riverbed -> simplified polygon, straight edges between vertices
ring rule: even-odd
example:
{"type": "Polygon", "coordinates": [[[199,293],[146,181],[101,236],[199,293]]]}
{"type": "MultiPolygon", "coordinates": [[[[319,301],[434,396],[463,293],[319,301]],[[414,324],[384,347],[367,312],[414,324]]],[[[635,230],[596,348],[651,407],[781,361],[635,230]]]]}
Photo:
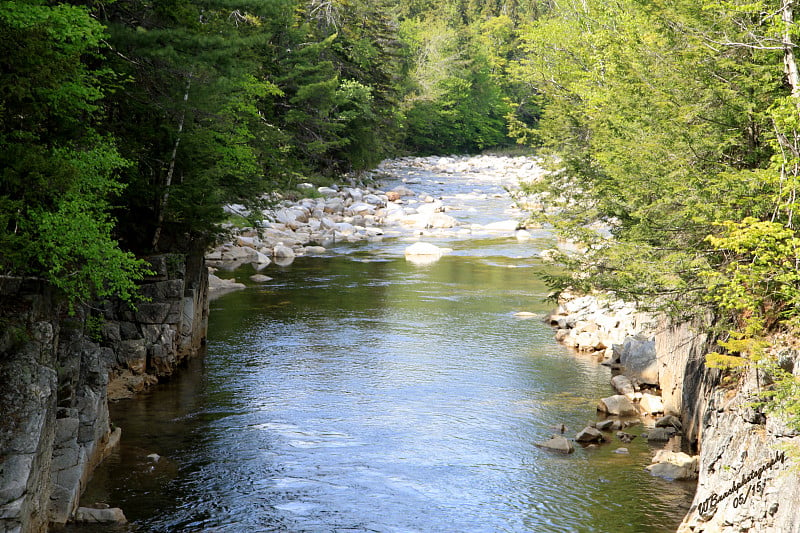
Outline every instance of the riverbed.
{"type": "MultiPolygon", "coordinates": [[[[82,502],[122,507],[131,523],[120,531],[458,532],[509,531],[674,531],[688,508],[695,486],[651,477],[645,469],[656,449],[639,437],[629,444],[614,441],[561,456],[535,446],[563,424],[569,437],[597,418],[597,399],[612,394],[609,369],[554,342],[552,330],[541,319],[553,306],[538,275],[550,268],[538,256],[553,240],[546,231],[533,231],[522,240],[512,232],[483,231],[487,224],[521,216],[505,190],[513,176],[496,173],[400,169],[384,188],[401,183],[443,201],[460,226],[441,232],[386,230],[383,239],[334,245],[320,256],[297,258],[292,264],[262,270],[273,280],[262,283],[249,282],[250,266],[228,274],[249,287],[213,300],[206,354],[176,378],[134,399],[112,405],[112,420],[123,429],[123,444],[98,470],[82,502]],[[431,264],[406,261],[404,248],[419,239],[453,250],[431,264]],[[624,445],[629,454],[614,453],[624,445]]],[[[641,426],[628,430],[639,435],[641,426]]]]}

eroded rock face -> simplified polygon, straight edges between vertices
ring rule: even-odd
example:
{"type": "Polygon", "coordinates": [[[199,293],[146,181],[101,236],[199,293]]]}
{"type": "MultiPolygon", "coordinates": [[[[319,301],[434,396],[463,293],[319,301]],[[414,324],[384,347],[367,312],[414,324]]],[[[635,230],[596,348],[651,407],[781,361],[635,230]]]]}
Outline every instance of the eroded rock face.
{"type": "Polygon", "coordinates": [[[659,380],[658,367],[656,353],[655,340],[638,336],[630,336],[625,339],[620,349],[619,356],[619,362],[622,366],[626,375],[637,378],[641,383],[645,383],[651,385],[659,385],[659,380]]]}
{"type": "Polygon", "coordinates": [[[781,421],[753,410],[752,403],[758,388],[756,371],[750,370],[747,375],[740,390],[732,391],[718,388],[713,391],[704,414],[700,456],[698,488],[690,510],[679,530],[684,533],[757,531],[762,532],[800,532],[800,477],[783,447],[800,445],[800,435],[786,427],[781,421]]]}
{"type": "Polygon", "coordinates": [[[133,310],[119,303],[107,302],[96,303],[92,312],[78,308],[76,316],[68,316],[48,287],[39,282],[0,277],[0,454],[0,531],[39,532],[49,523],[64,523],[75,516],[79,498],[93,470],[119,439],[119,432],[111,432],[108,410],[109,389],[123,396],[173,372],[184,359],[197,352],[205,337],[207,314],[207,272],[199,256],[195,264],[181,256],[157,256],[150,259],[154,273],[144,284],[141,292],[151,300],[133,310]]]}

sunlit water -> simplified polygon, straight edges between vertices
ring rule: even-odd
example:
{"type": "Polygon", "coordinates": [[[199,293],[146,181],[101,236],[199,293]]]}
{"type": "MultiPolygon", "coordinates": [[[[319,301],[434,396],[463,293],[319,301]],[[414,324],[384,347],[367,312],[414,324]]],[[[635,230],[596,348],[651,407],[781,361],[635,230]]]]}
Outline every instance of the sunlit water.
{"type": "MultiPolygon", "coordinates": [[[[645,469],[655,450],[640,438],[627,445],[615,441],[564,456],[534,446],[554,433],[552,427],[564,423],[569,437],[596,418],[596,399],[611,394],[609,369],[558,345],[542,319],[519,320],[513,313],[524,310],[543,316],[553,305],[543,302],[547,290],[536,276],[544,267],[535,256],[546,243],[541,238],[519,243],[513,238],[441,238],[454,252],[429,266],[416,266],[403,259],[403,240],[336,248],[328,257],[302,258],[287,268],[268,267],[274,281],[221,297],[212,303],[207,354],[173,380],[134,400],[113,405],[113,420],[123,428],[123,445],[98,471],[83,503],[103,502],[123,508],[132,524],[122,529],[140,532],[161,531],[418,532],[549,531],[643,532],[674,531],[688,506],[693,487],[652,478],[645,469]],[[629,456],[613,453],[621,445],[631,450],[629,456]],[[163,457],[155,464],[145,457],[153,452],[163,457]]],[[[459,217],[503,218],[508,198],[497,198],[491,211],[455,213],[459,217]]],[[[251,272],[246,270],[235,273],[243,281],[251,272]]]]}

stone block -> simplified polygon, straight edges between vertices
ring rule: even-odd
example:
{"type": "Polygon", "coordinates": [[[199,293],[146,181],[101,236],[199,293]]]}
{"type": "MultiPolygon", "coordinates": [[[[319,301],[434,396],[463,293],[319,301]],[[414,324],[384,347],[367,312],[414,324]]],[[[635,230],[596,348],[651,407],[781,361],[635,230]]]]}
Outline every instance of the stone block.
{"type": "Polygon", "coordinates": [[[0,470],[0,502],[10,502],[19,498],[25,493],[28,480],[31,474],[34,458],[34,454],[17,454],[6,456],[0,470]]]}
{"type": "Polygon", "coordinates": [[[135,320],[144,324],[160,324],[165,323],[171,309],[171,304],[162,302],[151,302],[149,303],[141,303],[138,305],[138,309],[135,313],[135,320]]]}
{"type": "Polygon", "coordinates": [[[117,359],[120,364],[134,372],[140,374],[145,372],[146,368],[146,359],[147,353],[146,344],[144,339],[123,341],[117,345],[117,359]]]}
{"type": "Polygon", "coordinates": [[[105,322],[101,327],[101,333],[103,340],[107,343],[114,343],[118,342],[122,340],[122,336],[120,326],[120,324],[115,322],[105,322]]]}
{"type": "Polygon", "coordinates": [[[184,279],[172,279],[170,280],[162,281],[151,283],[147,283],[140,286],[140,291],[142,295],[155,301],[164,300],[173,300],[183,297],[184,283],[184,279]]]}
{"type": "Polygon", "coordinates": [[[79,422],[78,418],[60,418],[56,420],[55,431],[55,441],[56,445],[73,439],[77,439],[78,434],[79,422]]]}
{"type": "Polygon", "coordinates": [[[176,325],[180,323],[183,311],[183,303],[182,299],[180,300],[172,301],[169,305],[169,309],[167,315],[162,323],[176,325]]]}
{"type": "Polygon", "coordinates": [[[132,322],[125,321],[123,322],[119,322],[121,338],[123,340],[131,340],[143,338],[139,329],[136,324],[132,322]]]}

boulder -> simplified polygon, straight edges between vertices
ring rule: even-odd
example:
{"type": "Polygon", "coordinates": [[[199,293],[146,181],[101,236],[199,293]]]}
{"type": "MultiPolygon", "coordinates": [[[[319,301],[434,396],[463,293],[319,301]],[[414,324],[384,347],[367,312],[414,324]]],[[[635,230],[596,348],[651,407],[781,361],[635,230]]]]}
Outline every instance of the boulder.
{"type": "Polygon", "coordinates": [[[258,257],[258,252],[253,248],[246,246],[231,246],[221,252],[221,259],[224,261],[240,261],[244,262],[251,261],[256,261],[258,257]]]}
{"type": "Polygon", "coordinates": [[[615,395],[603,399],[599,401],[597,408],[599,411],[613,415],[622,416],[634,416],[638,415],[638,411],[630,399],[623,395],[615,395]]]}
{"type": "Polygon", "coordinates": [[[611,385],[619,395],[624,395],[630,399],[633,399],[635,391],[634,385],[630,379],[627,376],[619,374],[621,375],[614,376],[611,380],[611,385]]]}
{"type": "Polygon", "coordinates": [[[408,187],[401,185],[392,189],[390,192],[397,194],[400,197],[406,197],[415,196],[415,192],[408,187]]]}
{"type": "Polygon", "coordinates": [[[616,436],[619,440],[625,443],[629,443],[636,438],[636,436],[622,431],[617,431],[616,436]]]}
{"type": "Polygon", "coordinates": [[[260,252],[257,252],[257,255],[255,260],[254,263],[260,266],[268,266],[271,262],[271,260],[264,254],[260,252]]]}
{"type": "Polygon", "coordinates": [[[698,456],[691,456],[682,452],[673,452],[665,450],[659,450],[653,458],[653,464],[645,468],[654,476],[658,476],[671,481],[678,480],[690,480],[698,478],[698,456]]]}
{"type": "Polygon", "coordinates": [[[426,227],[436,229],[441,229],[452,228],[458,225],[458,221],[453,217],[440,212],[436,212],[429,215],[427,221],[426,227]]]}
{"type": "Polygon", "coordinates": [[[576,441],[581,443],[602,442],[605,440],[601,433],[598,429],[590,427],[586,427],[578,433],[575,438],[576,441]]]}
{"type": "Polygon", "coordinates": [[[94,523],[113,524],[111,523],[122,524],[127,523],[127,520],[122,510],[118,508],[110,508],[100,509],[83,507],[79,507],[75,514],[75,521],[82,523],[94,523]]]}
{"type": "Polygon", "coordinates": [[[660,418],[655,422],[655,427],[674,427],[678,432],[682,431],[682,424],[679,418],[673,415],[668,415],[660,418]]]}
{"type": "Polygon", "coordinates": [[[295,255],[294,251],[289,247],[279,243],[273,249],[273,256],[277,259],[294,259],[295,255]]]}
{"type": "Polygon", "coordinates": [[[643,393],[639,403],[640,409],[644,414],[651,415],[664,412],[664,406],[660,396],[647,393],[643,393]]]}
{"type": "Polygon", "coordinates": [[[439,258],[446,252],[441,248],[433,244],[425,242],[417,242],[407,247],[404,252],[407,259],[410,257],[417,257],[422,256],[439,258]]]}
{"type": "Polygon", "coordinates": [[[267,282],[272,280],[273,278],[270,277],[265,275],[260,274],[256,274],[251,276],[250,277],[251,280],[257,283],[262,283],[267,282]]]}
{"type": "Polygon", "coordinates": [[[574,452],[574,447],[568,439],[560,435],[556,435],[547,441],[534,444],[539,447],[542,448],[567,454],[574,452]]]}
{"type": "Polygon", "coordinates": [[[611,431],[615,421],[611,419],[607,419],[596,423],[595,426],[598,430],[605,431],[611,431]]]}
{"type": "Polygon", "coordinates": [[[613,453],[618,454],[629,454],[629,452],[628,448],[622,447],[615,449],[613,453]]]}
{"type": "Polygon", "coordinates": [[[243,289],[247,287],[244,284],[238,283],[234,280],[230,279],[222,279],[213,274],[209,274],[208,279],[210,291],[217,291],[228,290],[243,289]]]}
{"type": "Polygon", "coordinates": [[[676,429],[672,427],[657,427],[648,431],[646,435],[648,442],[665,442],[669,441],[671,437],[677,433],[676,429]]]}
{"type": "Polygon", "coordinates": [[[659,385],[658,373],[659,371],[655,348],[655,340],[645,339],[638,337],[627,337],[624,342],[619,353],[619,361],[622,366],[626,375],[637,378],[642,383],[654,385],[659,385]]]}

